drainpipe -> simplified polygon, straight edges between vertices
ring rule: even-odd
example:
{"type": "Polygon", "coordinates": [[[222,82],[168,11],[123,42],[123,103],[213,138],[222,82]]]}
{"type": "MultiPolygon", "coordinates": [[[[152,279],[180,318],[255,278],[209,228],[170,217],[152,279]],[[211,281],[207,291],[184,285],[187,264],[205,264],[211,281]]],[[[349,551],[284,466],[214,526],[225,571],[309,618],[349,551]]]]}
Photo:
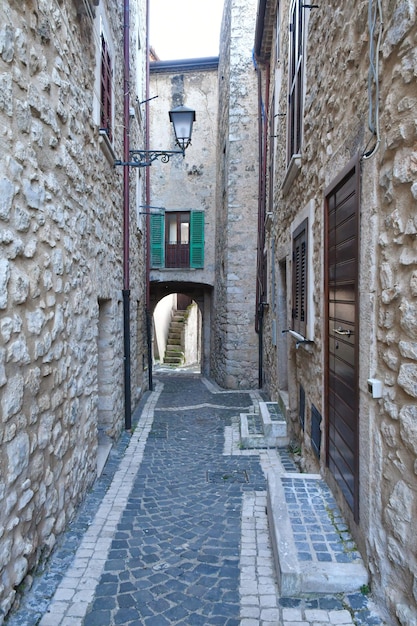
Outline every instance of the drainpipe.
{"type": "Polygon", "coordinates": [[[125,406],[125,430],[131,430],[131,364],[130,341],[130,242],[129,221],[130,205],[129,182],[129,168],[130,136],[129,130],[130,120],[129,110],[130,108],[130,55],[129,45],[130,27],[129,13],[130,11],[129,0],[124,0],[124,117],[124,154],[123,179],[123,292],[123,306],[124,350],[124,384],[125,406]]]}
{"type": "MultiPolygon", "coordinates": [[[[152,318],[150,308],[150,219],[149,210],[146,210],[146,243],[145,276],[146,288],[145,307],[147,342],[148,383],[149,390],[153,391],[153,385],[152,370],[153,366],[152,349],[152,318]]],[[[150,142],[149,104],[150,94],[150,45],[149,38],[150,6],[150,0],[147,0],[146,5],[146,75],[145,98],[145,149],[149,150],[150,142]]],[[[148,208],[151,204],[150,189],[150,167],[145,168],[146,205],[148,208]]]]}
{"type": "Polygon", "coordinates": [[[258,144],[259,156],[258,199],[258,248],[257,271],[256,296],[256,330],[258,334],[258,387],[262,389],[263,381],[263,338],[264,308],[265,304],[263,301],[265,289],[264,264],[265,228],[266,196],[266,178],[267,168],[268,132],[269,91],[270,81],[270,68],[268,62],[265,72],[265,102],[263,105],[262,90],[262,75],[258,64],[255,62],[258,80],[258,144]]]}

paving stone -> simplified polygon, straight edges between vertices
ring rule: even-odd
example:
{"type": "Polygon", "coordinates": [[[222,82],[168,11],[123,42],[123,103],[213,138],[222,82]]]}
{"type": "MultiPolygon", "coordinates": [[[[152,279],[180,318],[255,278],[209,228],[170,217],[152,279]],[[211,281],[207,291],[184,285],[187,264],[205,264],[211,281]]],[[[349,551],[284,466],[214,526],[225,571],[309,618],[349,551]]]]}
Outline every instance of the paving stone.
{"type": "MultiPolygon", "coordinates": [[[[287,472],[297,470],[286,449],[244,454],[232,442],[225,447],[225,432],[230,438],[240,412],[253,406],[257,392],[215,392],[199,378],[163,375],[164,391],[148,395],[135,414],[134,421],[138,425],[129,445],[129,437],[125,432],[113,451],[99,481],[55,551],[50,563],[36,580],[21,610],[12,617],[7,626],[70,626],[161,626],[172,624],[187,626],[240,626],[286,624],[290,626],[353,623],[338,621],[352,617],[345,607],[350,606],[358,625],[383,625],[368,608],[367,597],[359,594],[278,598],[266,514],[266,481],[263,468],[282,462],[287,472]],[[119,475],[120,467],[133,467],[137,467],[130,488],[119,475]],[[81,600],[91,598],[88,610],[84,601],[71,605],[71,594],[81,600]],[[105,500],[116,484],[116,497],[112,502],[105,500]],[[96,535],[90,535],[96,521],[101,531],[96,535]],[[50,602],[57,587],[60,593],[50,602]],[[94,517],[99,509],[101,518],[94,517]]],[[[333,527],[315,515],[308,515],[306,504],[316,506],[323,498],[298,483],[286,496],[293,501],[294,513],[304,507],[296,539],[309,555],[337,555],[337,547],[330,544],[333,527]],[[308,527],[312,542],[306,542],[308,527]]]]}

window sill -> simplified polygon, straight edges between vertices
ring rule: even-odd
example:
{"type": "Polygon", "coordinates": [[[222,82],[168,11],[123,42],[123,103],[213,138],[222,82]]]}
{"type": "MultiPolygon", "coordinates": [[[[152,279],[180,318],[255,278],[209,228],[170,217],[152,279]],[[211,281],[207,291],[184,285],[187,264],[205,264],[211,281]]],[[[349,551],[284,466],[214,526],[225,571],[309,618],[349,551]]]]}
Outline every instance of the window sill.
{"type": "Polygon", "coordinates": [[[200,268],[182,267],[174,268],[158,267],[154,268],[152,267],[150,268],[152,271],[167,272],[177,272],[181,271],[188,272],[193,272],[199,269],[203,269],[205,268],[200,268]]]}
{"type": "Polygon", "coordinates": [[[114,166],[116,159],[112,143],[111,142],[106,131],[100,128],[99,133],[99,144],[102,151],[109,163],[114,166]]]}
{"type": "Polygon", "coordinates": [[[281,187],[282,192],[285,197],[289,191],[291,186],[298,174],[301,169],[301,154],[296,154],[292,156],[289,166],[288,166],[285,178],[281,187]]]}

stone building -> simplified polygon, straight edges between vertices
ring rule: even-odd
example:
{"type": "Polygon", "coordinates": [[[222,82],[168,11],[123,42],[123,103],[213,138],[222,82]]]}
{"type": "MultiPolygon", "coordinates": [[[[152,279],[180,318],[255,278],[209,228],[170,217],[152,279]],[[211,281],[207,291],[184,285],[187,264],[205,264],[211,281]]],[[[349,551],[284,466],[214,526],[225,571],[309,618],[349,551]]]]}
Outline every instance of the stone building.
{"type": "MultiPolygon", "coordinates": [[[[174,158],[167,164],[155,164],[150,174],[150,206],[162,207],[162,212],[152,208],[150,235],[150,295],[152,311],[163,296],[178,292],[192,297],[199,307],[202,320],[202,371],[223,387],[231,389],[254,387],[258,384],[258,340],[255,330],[256,301],[253,286],[256,281],[257,220],[258,192],[256,74],[252,56],[255,21],[255,1],[247,11],[247,3],[228,0],[225,4],[220,45],[220,59],[190,59],[182,61],[156,61],[150,65],[151,97],[159,96],[150,105],[151,135],[152,147],[172,146],[172,138],[165,134],[161,123],[170,108],[183,104],[196,110],[196,118],[192,144],[183,160],[174,158]],[[169,220],[188,219],[187,215],[199,214],[203,223],[203,253],[193,264],[191,251],[186,264],[167,263],[171,246],[169,240],[169,220]],[[156,248],[161,235],[164,248],[162,253],[156,248]]],[[[193,234],[190,230],[190,252],[193,234]]]]}
{"type": "MultiPolygon", "coordinates": [[[[167,164],[156,160],[149,171],[149,206],[149,215],[144,216],[144,221],[148,220],[149,230],[149,287],[150,307],[152,314],[161,300],[169,295],[180,294],[185,306],[193,301],[198,305],[200,348],[196,351],[201,353],[200,365],[203,372],[208,374],[210,366],[210,328],[212,313],[212,298],[215,270],[216,171],[217,111],[218,107],[217,86],[218,57],[172,61],[159,60],[150,64],[150,132],[150,149],[175,149],[173,132],[168,122],[168,111],[179,106],[185,106],[195,111],[195,121],[192,133],[192,141],[185,153],[185,157],[174,155],[167,164]]],[[[173,307],[177,308],[177,301],[173,299],[173,307]]]]}
{"type": "Polygon", "coordinates": [[[256,301],[254,287],[256,282],[257,216],[258,201],[257,102],[257,80],[252,54],[256,12],[256,2],[252,0],[226,0],[224,10],[220,43],[217,163],[215,277],[211,350],[211,373],[220,385],[232,389],[256,387],[258,383],[258,340],[255,330],[256,301]]]}
{"type": "Polygon", "coordinates": [[[305,469],[322,472],[335,493],[369,567],[373,592],[387,609],[393,624],[408,626],[417,623],[417,549],[413,527],[417,512],[417,362],[416,145],[416,45],[417,39],[416,2],[410,1],[339,0],[334,3],[305,4],[298,0],[259,0],[255,41],[260,86],[259,95],[265,114],[262,121],[263,188],[265,192],[260,208],[261,235],[258,256],[267,262],[258,263],[259,300],[267,303],[258,319],[263,334],[262,375],[266,390],[285,405],[294,436],[301,441],[305,469]]]}
{"type": "MultiPolygon", "coordinates": [[[[109,445],[124,427],[123,314],[122,292],[127,288],[123,258],[127,250],[122,208],[125,192],[123,167],[114,167],[114,161],[123,157],[124,100],[123,5],[115,0],[3,0],[0,9],[0,425],[0,624],[12,605],[17,588],[39,561],[48,554],[98,473],[98,450],[109,445]]],[[[131,301],[130,316],[132,376],[131,395],[132,406],[143,390],[144,318],[144,246],[136,209],[136,177],[127,178],[130,200],[126,205],[129,216],[131,301]]],[[[143,128],[136,101],[143,100],[145,59],[138,49],[145,50],[145,2],[130,1],[130,133],[139,141],[143,128]]]]}

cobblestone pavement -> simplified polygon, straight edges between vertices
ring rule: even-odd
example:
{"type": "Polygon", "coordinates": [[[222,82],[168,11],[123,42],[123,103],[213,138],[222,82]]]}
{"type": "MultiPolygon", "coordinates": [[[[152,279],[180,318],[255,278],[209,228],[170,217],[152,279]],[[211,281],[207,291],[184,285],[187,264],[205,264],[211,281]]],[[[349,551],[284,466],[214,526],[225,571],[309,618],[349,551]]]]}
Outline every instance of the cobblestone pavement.
{"type": "MultiPolygon", "coordinates": [[[[243,451],[238,448],[236,420],[240,412],[249,411],[259,397],[256,392],[220,392],[207,381],[196,376],[161,375],[155,389],[134,415],[138,420],[132,438],[125,433],[114,450],[104,472],[42,574],[35,577],[32,587],[24,597],[21,608],[7,622],[8,626],[153,626],[178,625],[267,626],[378,625],[382,623],[368,597],[359,593],[346,595],[279,598],[275,577],[267,524],[265,471],[277,461],[277,450],[243,451]]],[[[292,463],[285,458],[278,462],[292,463]]]]}

